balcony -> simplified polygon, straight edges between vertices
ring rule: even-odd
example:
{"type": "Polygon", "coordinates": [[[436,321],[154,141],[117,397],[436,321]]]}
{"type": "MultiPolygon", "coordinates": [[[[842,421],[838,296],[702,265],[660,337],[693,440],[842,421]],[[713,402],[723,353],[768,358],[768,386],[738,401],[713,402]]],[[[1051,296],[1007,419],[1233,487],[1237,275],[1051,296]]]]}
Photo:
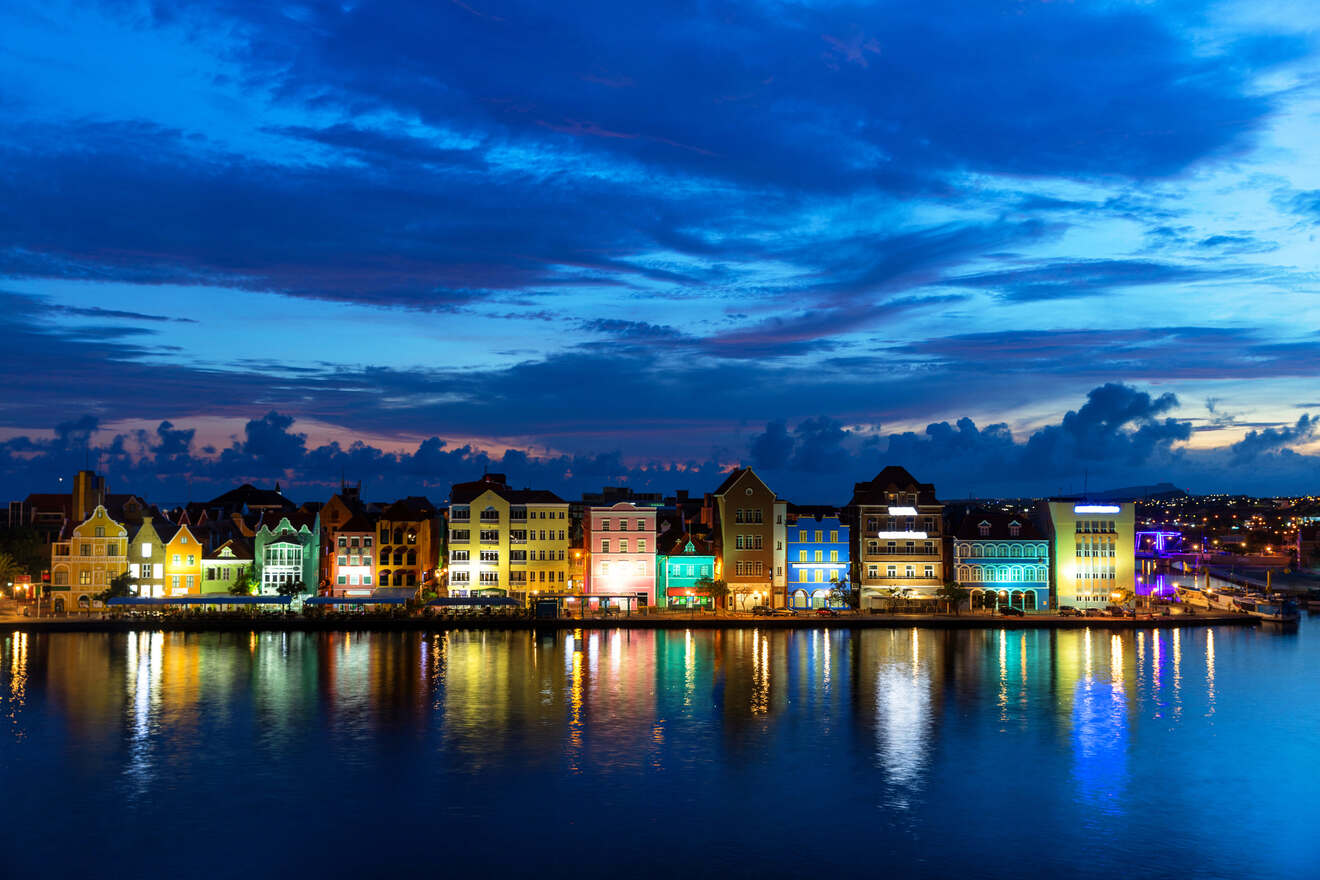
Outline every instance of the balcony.
{"type": "Polygon", "coordinates": [[[900,556],[933,558],[941,555],[941,550],[937,548],[931,548],[915,547],[911,548],[901,547],[881,547],[873,549],[866,549],[864,556],[900,556]]]}

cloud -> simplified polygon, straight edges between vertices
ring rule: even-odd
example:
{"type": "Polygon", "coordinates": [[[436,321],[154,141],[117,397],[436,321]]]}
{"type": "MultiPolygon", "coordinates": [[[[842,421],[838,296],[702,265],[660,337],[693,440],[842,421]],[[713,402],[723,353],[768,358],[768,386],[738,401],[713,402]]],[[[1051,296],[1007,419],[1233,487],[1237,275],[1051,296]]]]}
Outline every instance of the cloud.
{"type": "Polygon", "coordinates": [[[1209,269],[1139,260],[1082,260],[1047,264],[1016,269],[952,277],[945,280],[948,285],[971,287],[989,290],[1002,299],[1015,302],[1029,302],[1103,295],[1122,288],[1176,284],[1245,274],[1245,270],[1238,268],[1209,269]]]}
{"type": "Polygon", "coordinates": [[[1276,451],[1291,452],[1288,447],[1305,442],[1315,437],[1320,424],[1320,419],[1313,418],[1308,414],[1303,414],[1294,425],[1278,428],[1272,427],[1248,432],[1242,439],[1230,447],[1233,463],[1238,464],[1245,464],[1253,461],[1263,454],[1276,451]]]}

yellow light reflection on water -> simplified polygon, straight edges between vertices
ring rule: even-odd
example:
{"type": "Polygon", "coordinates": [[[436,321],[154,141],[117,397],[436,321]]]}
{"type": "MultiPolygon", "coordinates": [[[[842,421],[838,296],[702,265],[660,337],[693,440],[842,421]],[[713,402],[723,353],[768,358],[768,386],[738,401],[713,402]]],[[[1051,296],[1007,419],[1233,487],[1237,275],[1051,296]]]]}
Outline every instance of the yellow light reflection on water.
{"type": "Polygon", "coordinates": [[[1206,657],[1208,714],[1213,714],[1215,710],[1215,633],[1213,628],[1207,628],[1206,633],[1206,657]]]}

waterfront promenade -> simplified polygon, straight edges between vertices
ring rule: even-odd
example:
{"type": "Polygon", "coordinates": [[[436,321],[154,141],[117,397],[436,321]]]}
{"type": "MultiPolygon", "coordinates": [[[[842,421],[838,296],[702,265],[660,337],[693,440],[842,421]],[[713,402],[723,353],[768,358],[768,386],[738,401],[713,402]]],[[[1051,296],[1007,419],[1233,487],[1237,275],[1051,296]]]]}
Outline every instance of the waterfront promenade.
{"type": "Polygon", "coordinates": [[[529,617],[472,614],[448,616],[392,616],[381,614],[335,614],[315,616],[292,614],[236,614],[37,618],[0,616],[0,632],[126,632],[147,630],[181,632],[240,631],[349,631],[398,632],[458,629],[518,630],[541,629],[628,629],[651,630],[714,629],[951,629],[1070,630],[1097,628],[1113,630],[1216,626],[1220,625],[1257,626],[1261,621],[1248,615],[1223,611],[1131,617],[1063,617],[1056,615],[1005,616],[984,614],[869,614],[758,616],[748,614],[694,615],[668,614],[534,619],[529,617]]]}

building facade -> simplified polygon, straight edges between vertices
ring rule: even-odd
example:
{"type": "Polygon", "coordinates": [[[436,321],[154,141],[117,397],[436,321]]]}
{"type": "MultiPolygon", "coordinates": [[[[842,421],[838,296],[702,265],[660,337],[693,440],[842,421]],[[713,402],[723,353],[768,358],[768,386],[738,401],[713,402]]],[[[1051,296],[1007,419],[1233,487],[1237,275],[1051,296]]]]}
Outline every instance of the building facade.
{"type": "Polygon", "coordinates": [[[779,608],[785,607],[786,514],[788,506],[748,467],[733,470],[712,496],[720,543],[721,576],[729,586],[731,604],[738,610],[763,605],[779,608]]]}
{"type": "Polygon", "coordinates": [[[183,596],[199,594],[201,589],[203,546],[186,523],[178,526],[166,544],[165,551],[165,596],[183,596]]]}
{"type": "Polygon", "coordinates": [[[584,513],[586,543],[589,555],[589,564],[586,580],[586,592],[591,595],[626,596],[635,597],[638,606],[656,604],[656,508],[627,502],[619,502],[609,506],[595,506],[587,508],[584,513]]]}
{"type": "Polygon", "coordinates": [[[850,589],[850,529],[839,516],[790,516],[786,528],[786,555],[788,606],[794,609],[805,609],[848,606],[834,591],[834,585],[839,584],[844,591],[850,589]]]}
{"type": "Polygon", "coordinates": [[[243,572],[248,572],[250,588],[258,582],[253,576],[253,558],[251,549],[242,539],[230,539],[215,549],[205,553],[203,559],[201,587],[201,594],[218,594],[229,593],[243,572]]]}
{"type": "Polygon", "coordinates": [[[848,508],[849,519],[854,528],[854,543],[861,585],[860,606],[863,610],[879,609],[894,601],[935,600],[945,581],[943,506],[936,497],[933,484],[917,482],[903,467],[885,467],[872,481],[856,483],[848,508]]]}
{"type": "Polygon", "coordinates": [[[326,593],[336,597],[363,597],[371,595],[375,586],[375,540],[377,532],[376,525],[364,514],[356,514],[328,528],[328,545],[326,555],[326,593]]]}
{"type": "Polygon", "coordinates": [[[167,543],[175,530],[174,526],[167,522],[157,522],[153,516],[145,516],[141,524],[130,530],[128,558],[128,571],[134,582],[137,595],[147,597],[165,597],[166,580],[165,569],[167,543]]]}
{"type": "Polygon", "coordinates": [[[506,595],[526,601],[534,594],[581,592],[569,586],[569,503],[548,491],[510,488],[502,474],[486,474],[481,480],[457,484],[452,487],[448,537],[448,587],[450,596],[506,595]]]}
{"type": "Polygon", "coordinates": [[[667,607],[698,608],[713,608],[713,601],[706,582],[715,580],[716,559],[712,544],[707,540],[684,532],[674,536],[656,557],[657,585],[657,603],[667,607]]]}
{"type": "Polygon", "coordinates": [[[992,608],[1008,605],[1030,612],[1050,609],[1049,541],[1025,515],[975,510],[964,517],[953,538],[953,561],[956,580],[968,593],[971,608],[992,608]]]}
{"type": "Polygon", "coordinates": [[[97,504],[84,521],[66,529],[67,540],[53,542],[52,547],[50,594],[52,610],[58,612],[90,609],[94,596],[106,590],[112,578],[127,572],[128,533],[125,526],[110,517],[104,506],[97,504]]]}
{"type": "Polygon", "coordinates": [[[1036,523],[1049,540],[1050,568],[1055,607],[1102,608],[1135,588],[1135,505],[1131,503],[1093,502],[1075,499],[1052,499],[1036,503],[1036,523]]]}
{"type": "Polygon", "coordinates": [[[294,512],[286,514],[263,514],[253,537],[254,576],[260,595],[277,595],[281,586],[301,583],[303,593],[313,592],[318,581],[320,550],[320,532],[319,515],[294,512]]]}
{"type": "Polygon", "coordinates": [[[383,510],[376,524],[376,568],[373,575],[379,587],[408,587],[425,588],[439,583],[439,557],[441,541],[439,511],[424,498],[410,497],[391,504],[383,510]]]}

